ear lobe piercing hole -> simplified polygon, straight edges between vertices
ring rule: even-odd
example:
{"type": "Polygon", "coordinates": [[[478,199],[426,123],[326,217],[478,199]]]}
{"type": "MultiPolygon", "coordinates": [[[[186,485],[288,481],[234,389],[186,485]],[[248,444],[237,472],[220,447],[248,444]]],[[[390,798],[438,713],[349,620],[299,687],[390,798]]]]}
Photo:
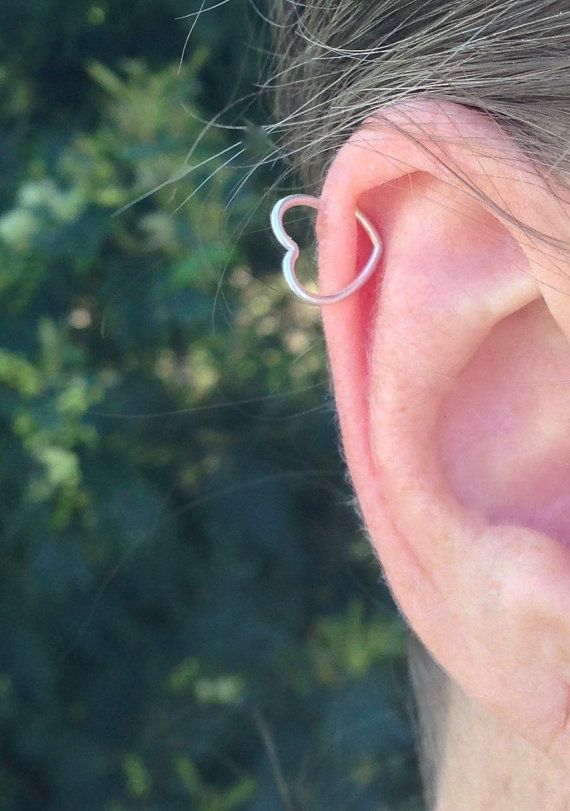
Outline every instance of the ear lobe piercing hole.
{"type": "Polygon", "coordinates": [[[320,202],[318,198],[307,195],[290,195],[278,201],[273,208],[271,214],[271,226],[277,240],[286,250],[282,263],[283,274],[287,283],[291,290],[298,298],[306,303],[317,305],[330,304],[341,301],[356,292],[369,278],[376,268],[382,253],[382,243],[379,234],[368,218],[359,210],[355,209],[355,215],[370,239],[372,249],[368,260],[355,279],[339,292],[327,295],[313,293],[305,288],[298,279],[296,273],[296,264],[300,254],[299,247],[296,241],[290,237],[283,223],[283,216],[290,209],[297,206],[306,206],[318,210],[320,202]]]}

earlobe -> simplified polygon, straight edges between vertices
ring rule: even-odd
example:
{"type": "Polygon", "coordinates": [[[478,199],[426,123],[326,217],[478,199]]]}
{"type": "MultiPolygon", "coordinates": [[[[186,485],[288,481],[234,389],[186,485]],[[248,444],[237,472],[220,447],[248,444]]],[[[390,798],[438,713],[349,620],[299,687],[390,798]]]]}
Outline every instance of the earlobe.
{"type": "Polygon", "coordinates": [[[535,233],[518,228],[515,221],[531,217],[535,227],[564,239],[561,210],[508,139],[477,114],[452,105],[423,104],[392,111],[397,126],[371,121],[342,148],[326,177],[319,220],[319,278],[325,290],[347,283],[364,253],[351,212],[358,203],[381,231],[385,250],[383,272],[353,298],[322,312],[345,456],[370,536],[401,610],[429,650],[468,693],[534,743],[567,762],[570,667],[570,441],[566,438],[570,371],[570,349],[565,325],[570,323],[570,297],[559,291],[563,254],[545,250],[535,233]],[[441,129],[454,136],[444,152],[441,129]]]}

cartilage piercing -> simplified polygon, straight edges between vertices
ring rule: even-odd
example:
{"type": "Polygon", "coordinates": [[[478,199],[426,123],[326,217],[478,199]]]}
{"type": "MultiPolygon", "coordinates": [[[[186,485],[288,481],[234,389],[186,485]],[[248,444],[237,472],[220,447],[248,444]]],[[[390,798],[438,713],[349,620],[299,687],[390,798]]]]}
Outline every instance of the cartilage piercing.
{"type": "Polygon", "coordinates": [[[369,237],[372,247],[369,258],[355,279],[343,289],[333,294],[322,295],[312,293],[303,286],[297,278],[295,268],[299,253],[299,246],[288,234],[283,223],[283,216],[290,209],[296,206],[307,206],[318,210],[320,202],[319,198],[307,195],[298,194],[284,197],[276,203],[271,212],[271,225],[276,238],[286,250],[282,263],[283,274],[287,283],[291,290],[298,298],[307,303],[317,305],[331,304],[341,301],[356,292],[369,278],[376,268],[382,253],[382,241],[377,231],[370,221],[359,209],[355,209],[355,216],[369,237]]]}

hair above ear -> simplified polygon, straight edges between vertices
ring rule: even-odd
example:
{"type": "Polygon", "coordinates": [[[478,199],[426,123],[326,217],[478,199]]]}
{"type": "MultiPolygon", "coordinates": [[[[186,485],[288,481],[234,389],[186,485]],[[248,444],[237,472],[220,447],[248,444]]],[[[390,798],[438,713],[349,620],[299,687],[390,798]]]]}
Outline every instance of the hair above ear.
{"type": "Polygon", "coordinates": [[[567,49],[570,33],[570,9],[564,0],[424,0],[419,4],[390,0],[336,0],[334,13],[323,13],[323,0],[306,0],[302,3],[272,0],[272,17],[275,22],[277,65],[274,83],[278,120],[272,132],[279,137],[281,148],[304,179],[305,188],[320,188],[324,171],[342,144],[366,118],[379,110],[427,94],[482,111],[501,123],[520,149],[537,164],[556,171],[563,183],[570,170],[570,154],[567,149],[570,94],[570,66],[567,49]]]}
{"type": "Polygon", "coordinates": [[[381,276],[375,276],[354,296],[322,312],[344,451],[367,529],[401,610],[427,648],[473,699],[556,759],[569,765],[570,651],[570,443],[567,420],[570,392],[558,383],[570,377],[570,282],[564,245],[568,239],[567,212],[539,172],[491,118],[456,104],[422,100],[392,106],[366,121],[339,150],[327,173],[318,214],[319,282],[322,293],[341,288],[352,279],[368,249],[355,224],[354,210],[360,206],[382,235],[385,251],[381,276]]]}

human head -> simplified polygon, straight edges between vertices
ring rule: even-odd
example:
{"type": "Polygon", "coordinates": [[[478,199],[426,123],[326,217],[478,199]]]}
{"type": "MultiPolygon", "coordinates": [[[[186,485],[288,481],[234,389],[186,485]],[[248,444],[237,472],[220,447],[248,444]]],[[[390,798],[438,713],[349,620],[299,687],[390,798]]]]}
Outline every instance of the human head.
{"type": "Polygon", "coordinates": [[[565,2],[538,0],[430,0],[426,2],[391,0],[306,0],[302,3],[278,2],[280,71],[277,91],[281,133],[287,153],[305,180],[305,189],[322,197],[317,223],[320,293],[338,291],[354,277],[369,248],[353,217],[357,205],[382,233],[385,250],[381,275],[350,299],[322,310],[343,449],[367,533],[404,617],[432,656],[474,703],[557,765],[570,769],[570,433],[568,429],[570,360],[570,220],[568,134],[570,122],[570,6],[565,2]]]}

